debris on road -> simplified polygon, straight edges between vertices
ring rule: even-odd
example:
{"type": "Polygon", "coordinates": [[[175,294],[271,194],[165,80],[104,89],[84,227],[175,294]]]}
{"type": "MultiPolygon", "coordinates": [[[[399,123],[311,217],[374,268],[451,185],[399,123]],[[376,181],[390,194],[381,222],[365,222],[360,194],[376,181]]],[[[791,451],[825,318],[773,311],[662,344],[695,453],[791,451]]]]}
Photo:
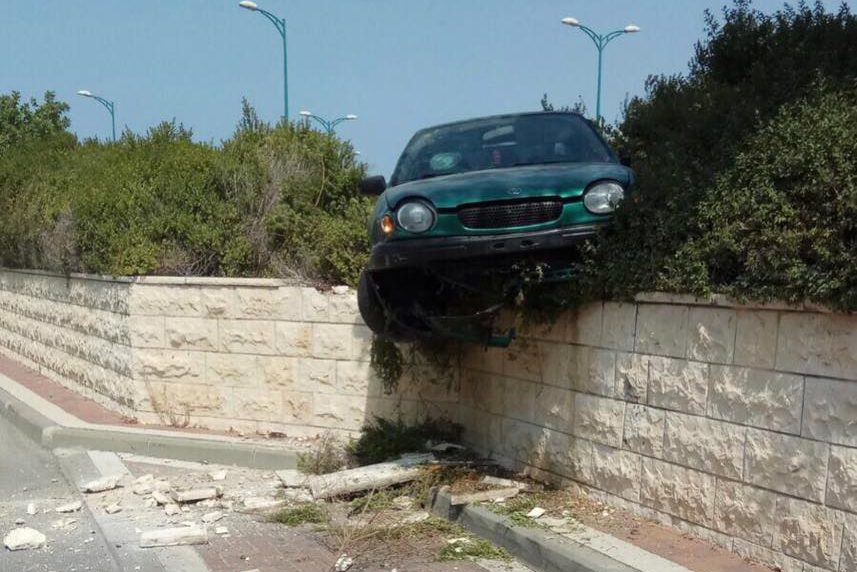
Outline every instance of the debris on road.
{"type": "Polygon", "coordinates": [[[208,524],[213,523],[223,518],[224,514],[220,511],[216,511],[203,515],[202,520],[203,522],[208,524]]]}
{"type": "Polygon", "coordinates": [[[466,447],[455,443],[444,442],[432,446],[429,450],[434,452],[445,453],[451,451],[463,451],[467,449],[466,447]]]}
{"type": "Polygon", "coordinates": [[[243,505],[246,510],[255,511],[261,511],[270,510],[281,507],[285,501],[276,499],[263,497],[248,497],[243,500],[243,505]]]}
{"type": "Polygon", "coordinates": [[[104,509],[107,514],[115,514],[122,511],[122,506],[118,503],[114,502],[106,507],[104,509]]]}
{"type": "Polygon", "coordinates": [[[530,518],[537,519],[543,516],[546,512],[546,510],[540,507],[535,507],[525,515],[530,518]]]}
{"type": "Polygon", "coordinates": [[[216,498],[222,495],[222,489],[219,487],[206,487],[202,488],[185,490],[174,490],[171,494],[173,501],[180,503],[187,503],[196,502],[208,499],[216,498]]]}
{"type": "Polygon", "coordinates": [[[68,528],[77,523],[77,519],[71,518],[67,518],[63,519],[60,519],[52,523],[52,528],[57,529],[64,529],[68,528]]]}
{"type": "Polygon", "coordinates": [[[55,508],[55,512],[60,513],[68,513],[75,512],[79,511],[82,507],[82,501],[75,501],[62,505],[55,508]]]}
{"type": "Polygon", "coordinates": [[[475,503],[488,501],[493,502],[498,502],[516,496],[521,490],[516,487],[506,488],[462,494],[455,494],[451,495],[450,500],[451,505],[455,506],[475,503]]]}
{"type": "Polygon", "coordinates": [[[27,507],[27,514],[32,516],[36,514],[37,510],[36,509],[36,505],[33,503],[29,503],[27,507]]]}
{"type": "Polygon", "coordinates": [[[422,455],[407,455],[396,461],[371,465],[322,475],[310,476],[308,482],[314,499],[323,499],[373,489],[380,489],[418,479],[422,471],[421,466],[434,461],[435,457],[431,453],[422,455]]]}
{"type": "Polygon", "coordinates": [[[342,554],[337,561],[334,568],[335,572],[345,572],[351,568],[354,563],[353,559],[347,556],[347,554],[342,554]]]}
{"type": "Polygon", "coordinates": [[[178,504],[173,503],[169,503],[164,506],[165,515],[170,516],[174,516],[178,515],[182,513],[181,509],[178,504]]]}
{"type": "Polygon", "coordinates": [[[227,527],[226,527],[220,526],[222,527],[216,527],[215,530],[215,534],[220,535],[225,535],[229,534],[229,531],[227,527]]]}
{"type": "Polygon", "coordinates": [[[112,490],[118,487],[121,477],[115,476],[111,476],[95,480],[85,483],[82,487],[83,492],[88,493],[98,493],[112,490]]]}
{"type": "Polygon", "coordinates": [[[145,548],[186,545],[207,544],[208,540],[206,531],[202,528],[195,526],[184,526],[184,527],[165,529],[147,531],[142,533],[140,539],[140,547],[145,548]]]}
{"type": "Polygon", "coordinates": [[[212,471],[208,473],[209,476],[212,481],[225,481],[227,474],[227,470],[215,470],[217,471],[212,471]]]}
{"type": "Polygon", "coordinates": [[[30,528],[17,528],[6,535],[4,539],[4,546],[11,551],[35,549],[41,548],[45,545],[46,539],[45,535],[34,529],[30,528]]]}
{"type": "Polygon", "coordinates": [[[172,500],[170,496],[169,496],[163,492],[159,491],[153,491],[152,496],[153,500],[159,505],[165,505],[172,504],[172,500]]]}
{"type": "Polygon", "coordinates": [[[308,475],[298,470],[289,469],[287,470],[282,470],[276,471],[276,474],[285,488],[303,488],[308,486],[308,475]]]}

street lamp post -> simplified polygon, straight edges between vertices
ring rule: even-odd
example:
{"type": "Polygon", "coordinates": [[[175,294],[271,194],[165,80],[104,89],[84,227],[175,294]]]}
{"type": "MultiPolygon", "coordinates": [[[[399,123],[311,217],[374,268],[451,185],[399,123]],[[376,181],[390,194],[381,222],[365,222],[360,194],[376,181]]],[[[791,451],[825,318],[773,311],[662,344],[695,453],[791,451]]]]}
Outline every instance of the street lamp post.
{"type": "Polygon", "coordinates": [[[607,45],[613,40],[624,34],[636,33],[640,31],[639,27],[635,25],[628,25],[624,29],[615,31],[605,34],[599,34],[588,27],[582,24],[575,18],[568,17],[561,20],[563,24],[581,29],[594,43],[598,52],[598,68],[597,89],[596,118],[600,123],[601,117],[602,70],[603,58],[603,52],[607,45]]]}
{"type": "Polygon", "coordinates": [[[333,120],[327,120],[308,111],[305,110],[300,112],[300,115],[305,118],[307,122],[307,127],[309,124],[309,120],[312,119],[316,121],[326,130],[329,135],[334,135],[336,127],[343,122],[357,120],[359,116],[352,114],[346,115],[333,120]]]}
{"type": "Polygon", "coordinates": [[[116,141],[115,112],[115,106],[113,102],[93,94],[87,90],[81,90],[76,93],[81,96],[93,99],[102,104],[109,112],[111,116],[113,141],[116,141]]]}
{"type": "Polygon", "coordinates": [[[256,3],[249,0],[244,0],[239,2],[239,6],[245,9],[262,14],[275,25],[282,38],[283,44],[284,76],[284,119],[288,121],[289,115],[288,86],[288,63],[287,40],[287,33],[286,20],[258,7],[256,3]]]}

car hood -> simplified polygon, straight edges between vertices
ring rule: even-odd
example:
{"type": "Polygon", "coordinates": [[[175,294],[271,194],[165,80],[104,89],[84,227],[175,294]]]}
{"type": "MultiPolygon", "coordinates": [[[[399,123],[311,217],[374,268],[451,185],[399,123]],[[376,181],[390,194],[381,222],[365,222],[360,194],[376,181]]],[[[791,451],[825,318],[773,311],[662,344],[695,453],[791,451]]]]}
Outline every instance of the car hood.
{"type": "Polygon", "coordinates": [[[548,196],[575,197],[581,195],[588,185],[597,180],[608,179],[616,180],[627,188],[634,180],[630,170],[622,165],[611,163],[575,163],[526,166],[478,171],[408,182],[389,188],[384,194],[390,208],[394,208],[403,200],[409,198],[423,198],[439,209],[455,208],[463,204],[548,196]]]}

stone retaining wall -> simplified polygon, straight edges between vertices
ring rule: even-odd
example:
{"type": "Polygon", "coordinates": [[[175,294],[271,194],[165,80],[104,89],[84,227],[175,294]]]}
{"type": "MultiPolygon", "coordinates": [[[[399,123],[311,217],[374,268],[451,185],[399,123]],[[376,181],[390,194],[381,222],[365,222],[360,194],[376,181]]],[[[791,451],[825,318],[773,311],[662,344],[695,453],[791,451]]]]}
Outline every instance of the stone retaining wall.
{"type": "Polygon", "coordinates": [[[117,279],[77,275],[66,277],[41,272],[0,270],[0,351],[36,369],[63,384],[141,421],[255,432],[280,431],[292,435],[312,435],[327,429],[354,433],[372,415],[413,417],[425,409],[456,416],[454,390],[408,379],[401,382],[402,389],[396,396],[385,396],[369,365],[371,337],[368,328],[360,322],[354,292],[338,288],[326,293],[277,280],[164,278],[117,279]]]}
{"type": "Polygon", "coordinates": [[[857,317],[777,306],[753,307],[652,294],[633,304],[600,303],[559,319],[555,325],[532,329],[509,350],[469,351],[462,376],[460,415],[472,444],[542,478],[585,489],[605,501],[680,528],[744,555],[779,566],[784,572],[857,569],[857,317]]]}

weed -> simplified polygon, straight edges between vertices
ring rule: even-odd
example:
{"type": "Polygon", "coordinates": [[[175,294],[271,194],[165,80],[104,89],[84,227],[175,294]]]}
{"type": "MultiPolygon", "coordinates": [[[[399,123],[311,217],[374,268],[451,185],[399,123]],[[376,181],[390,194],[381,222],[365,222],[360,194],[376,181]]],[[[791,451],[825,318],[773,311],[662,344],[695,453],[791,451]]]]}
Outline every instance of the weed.
{"type": "Polygon", "coordinates": [[[402,419],[392,420],[377,417],[365,425],[359,438],[348,446],[348,451],[360,465],[382,462],[397,458],[404,453],[425,451],[428,441],[458,441],[463,430],[462,426],[445,419],[427,419],[417,425],[407,425],[402,419]]]}
{"type": "Polygon", "coordinates": [[[521,495],[510,499],[502,504],[493,504],[489,507],[492,511],[506,516],[514,525],[529,528],[533,528],[541,526],[538,522],[527,515],[537,504],[536,499],[531,496],[521,495]]]}
{"type": "Polygon", "coordinates": [[[389,509],[393,507],[393,499],[404,494],[400,492],[392,489],[377,491],[373,491],[369,494],[355,498],[349,503],[350,515],[366,512],[375,512],[389,509]]]}
{"type": "Polygon", "coordinates": [[[313,503],[308,503],[301,505],[287,508],[279,511],[271,516],[271,520],[292,527],[299,526],[305,524],[313,524],[320,525],[328,522],[328,515],[325,509],[320,505],[313,503]]]}
{"type": "Polygon", "coordinates": [[[484,560],[511,560],[511,555],[504,549],[496,546],[484,540],[478,538],[465,536],[455,542],[449,543],[442,548],[438,556],[438,561],[484,560]]]}
{"type": "Polygon", "coordinates": [[[346,461],[345,448],[331,432],[325,432],[314,446],[312,450],[298,454],[297,467],[302,473],[317,475],[330,473],[339,470],[347,464],[346,461]]]}

